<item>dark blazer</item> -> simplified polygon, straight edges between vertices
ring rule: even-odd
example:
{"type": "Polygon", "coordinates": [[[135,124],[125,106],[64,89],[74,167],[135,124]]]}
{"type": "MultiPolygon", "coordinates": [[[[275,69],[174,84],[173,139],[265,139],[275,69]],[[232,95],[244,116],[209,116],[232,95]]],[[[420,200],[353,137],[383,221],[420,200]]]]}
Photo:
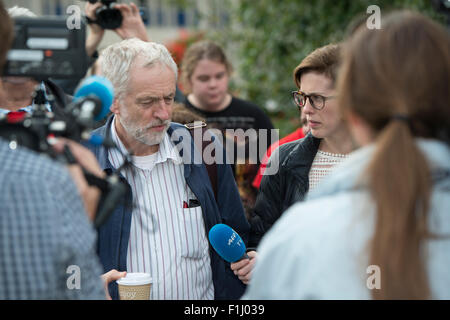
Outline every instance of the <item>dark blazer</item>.
{"type": "Polygon", "coordinates": [[[281,145],[272,155],[270,161],[276,158],[278,152],[279,160],[279,169],[277,173],[273,175],[265,175],[262,179],[259,193],[257,197],[252,218],[250,220],[251,228],[249,244],[250,247],[257,247],[262,237],[271,227],[286,209],[296,202],[303,200],[309,188],[309,173],[314,159],[317,153],[321,139],[315,138],[309,133],[305,138],[281,145]]]}

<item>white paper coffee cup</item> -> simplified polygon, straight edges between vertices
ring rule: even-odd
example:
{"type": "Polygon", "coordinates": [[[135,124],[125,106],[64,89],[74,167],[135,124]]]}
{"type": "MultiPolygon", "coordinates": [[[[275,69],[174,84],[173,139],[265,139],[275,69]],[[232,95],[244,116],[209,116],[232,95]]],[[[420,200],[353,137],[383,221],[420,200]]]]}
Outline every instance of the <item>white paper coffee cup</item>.
{"type": "Polygon", "coordinates": [[[116,281],[118,285],[119,295],[120,300],[150,300],[150,296],[152,280],[150,274],[146,273],[127,273],[126,276],[116,281]]]}

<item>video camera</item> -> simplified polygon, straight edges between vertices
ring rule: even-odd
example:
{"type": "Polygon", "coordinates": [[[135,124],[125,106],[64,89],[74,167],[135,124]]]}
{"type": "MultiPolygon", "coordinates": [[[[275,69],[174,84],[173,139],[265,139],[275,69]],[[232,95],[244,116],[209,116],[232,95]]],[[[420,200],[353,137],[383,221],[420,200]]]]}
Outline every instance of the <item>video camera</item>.
{"type": "MultiPolygon", "coordinates": [[[[113,30],[121,27],[123,21],[123,17],[120,10],[113,8],[117,1],[111,0],[88,0],[91,4],[95,4],[99,1],[104,5],[98,8],[95,13],[96,19],[95,21],[90,19],[86,17],[88,23],[93,23],[98,24],[101,28],[105,29],[109,29],[113,30]]],[[[139,12],[144,24],[148,24],[149,19],[148,8],[146,7],[139,7],[139,12]]]]}
{"type": "MultiPolygon", "coordinates": [[[[0,114],[0,136],[9,142],[9,147],[13,149],[23,146],[69,164],[76,162],[69,149],[65,149],[63,156],[55,154],[52,147],[52,138],[60,136],[69,138],[75,141],[87,140],[94,144],[112,148],[116,145],[97,136],[92,136],[91,132],[94,128],[107,114],[114,97],[112,84],[105,78],[93,76],[83,82],[75,93],[73,102],[63,107],[62,113],[58,118],[46,108],[48,104],[54,98],[46,92],[45,87],[42,83],[36,86],[32,99],[32,112],[11,112],[7,114],[0,114]]],[[[46,17],[42,18],[15,18],[15,37],[13,45],[8,54],[4,75],[31,78],[39,82],[54,78],[83,78],[87,62],[87,56],[85,50],[85,23],[80,24],[81,28],[71,30],[67,27],[65,18],[55,17],[46,17]]],[[[102,197],[99,203],[94,224],[97,227],[104,223],[127,190],[127,186],[114,172],[104,179],[99,178],[85,171],[84,174],[88,184],[97,186],[102,192],[102,197]]]]}
{"type": "Polygon", "coordinates": [[[76,141],[87,140],[91,139],[90,132],[96,125],[106,115],[113,100],[113,91],[112,86],[108,80],[102,77],[96,76],[92,76],[85,80],[75,94],[74,101],[66,106],[63,111],[63,115],[56,119],[53,113],[48,111],[46,105],[53,97],[46,98],[46,94],[41,85],[37,85],[33,95],[33,112],[29,113],[22,111],[5,114],[0,114],[0,136],[17,145],[23,146],[37,152],[47,153],[53,157],[52,149],[47,137],[58,136],[65,137],[76,141]]]}
{"type": "MultiPolygon", "coordinates": [[[[71,30],[67,26],[66,19],[61,17],[47,17],[37,18],[22,17],[14,19],[14,37],[13,44],[7,55],[7,61],[3,75],[35,79],[38,83],[52,78],[83,78],[87,65],[87,56],[85,50],[85,23],[80,23],[80,28],[71,30]]],[[[85,92],[89,87],[91,91],[84,95],[90,97],[64,107],[62,119],[55,119],[53,113],[47,111],[46,104],[48,103],[46,95],[42,86],[38,85],[33,95],[34,110],[32,115],[23,113],[12,113],[0,119],[0,135],[8,140],[16,140],[18,144],[39,152],[47,152],[51,149],[46,141],[47,135],[63,136],[73,140],[80,141],[84,132],[94,127],[94,122],[98,116],[104,117],[112,101],[112,97],[106,100],[106,95],[113,95],[112,85],[105,79],[91,79],[90,82],[85,82],[78,91],[74,98],[81,96],[80,92],[85,92]],[[97,96],[99,92],[104,101],[104,111],[102,107],[102,103],[97,96]],[[94,82],[95,90],[91,88],[94,82]],[[87,112],[88,108],[92,108],[87,112]]]]}
{"type": "Polygon", "coordinates": [[[7,55],[7,62],[3,74],[5,76],[16,76],[33,78],[39,81],[46,80],[50,77],[56,79],[83,78],[88,64],[88,58],[85,50],[86,32],[86,23],[81,20],[79,29],[68,29],[65,17],[45,17],[37,18],[21,17],[19,18],[14,18],[14,39],[13,44],[7,55]]]}
{"type": "MultiPolygon", "coordinates": [[[[90,132],[96,123],[106,115],[113,100],[113,91],[111,83],[107,79],[97,76],[92,76],[84,81],[76,92],[72,103],[66,106],[64,112],[67,120],[55,119],[53,113],[46,110],[46,99],[44,90],[38,85],[33,95],[34,108],[32,113],[20,112],[11,112],[5,115],[0,113],[0,136],[9,142],[9,147],[14,150],[20,145],[41,153],[45,154],[69,164],[73,164],[77,162],[67,147],[62,157],[52,150],[52,138],[59,136],[67,137],[77,141],[86,140],[95,145],[102,145],[109,149],[115,147],[114,142],[106,141],[100,136],[91,135],[90,132]]],[[[97,186],[102,192],[102,197],[98,205],[94,224],[97,228],[104,223],[127,190],[127,186],[114,172],[104,179],[99,178],[84,170],[85,178],[89,184],[97,186]]],[[[123,167],[129,164],[131,160],[127,160],[123,167]]]]}

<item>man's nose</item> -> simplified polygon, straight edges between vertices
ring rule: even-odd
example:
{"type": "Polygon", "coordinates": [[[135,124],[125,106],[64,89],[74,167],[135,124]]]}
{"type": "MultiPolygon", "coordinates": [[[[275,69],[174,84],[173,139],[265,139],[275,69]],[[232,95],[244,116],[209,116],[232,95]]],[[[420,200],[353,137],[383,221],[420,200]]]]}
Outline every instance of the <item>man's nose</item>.
{"type": "Polygon", "coordinates": [[[173,106],[169,106],[163,101],[158,107],[155,111],[154,116],[164,121],[165,120],[170,120],[171,115],[170,110],[170,108],[173,106]]]}

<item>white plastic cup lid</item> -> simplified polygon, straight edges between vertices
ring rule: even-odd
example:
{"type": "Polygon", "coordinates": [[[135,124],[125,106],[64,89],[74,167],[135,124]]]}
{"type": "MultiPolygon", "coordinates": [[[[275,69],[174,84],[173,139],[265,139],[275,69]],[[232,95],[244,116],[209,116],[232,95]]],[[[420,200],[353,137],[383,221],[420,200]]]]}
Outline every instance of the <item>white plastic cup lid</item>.
{"type": "Polygon", "coordinates": [[[124,285],[136,286],[137,285],[145,285],[151,283],[152,283],[152,279],[149,273],[127,273],[126,276],[116,281],[117,284],[124,285]]]}

